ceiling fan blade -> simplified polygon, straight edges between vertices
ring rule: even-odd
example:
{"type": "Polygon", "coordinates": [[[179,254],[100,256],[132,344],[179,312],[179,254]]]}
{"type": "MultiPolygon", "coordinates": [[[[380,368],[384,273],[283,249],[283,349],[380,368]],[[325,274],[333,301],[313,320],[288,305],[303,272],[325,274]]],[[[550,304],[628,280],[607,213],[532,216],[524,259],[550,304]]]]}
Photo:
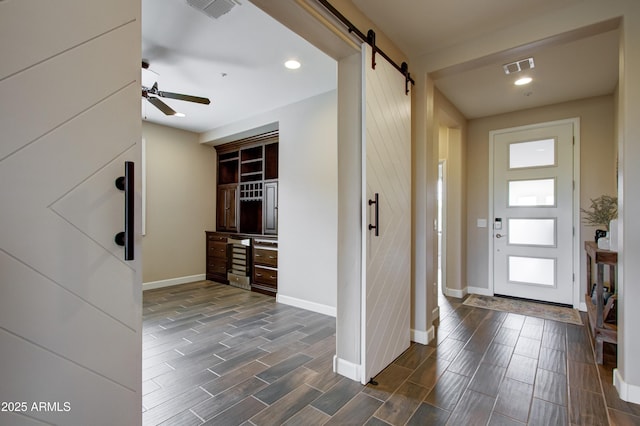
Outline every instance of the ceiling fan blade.
{"type": "Polygon", "coordinates": [[[169,115],[175,115],[176,111],[172,109],[172,108],[162,101],[156,97],[148,96],[147,99],[148,101],[164,113],[164,114],[169,115]]]}
{"type": "Polygon", "coordinates": [[[157,91],[157,95],[163,97],[173,99],[186,101],[209,105],[211,101],[207,98],[188,95],[176,93],[160,91],[157,91]]]}

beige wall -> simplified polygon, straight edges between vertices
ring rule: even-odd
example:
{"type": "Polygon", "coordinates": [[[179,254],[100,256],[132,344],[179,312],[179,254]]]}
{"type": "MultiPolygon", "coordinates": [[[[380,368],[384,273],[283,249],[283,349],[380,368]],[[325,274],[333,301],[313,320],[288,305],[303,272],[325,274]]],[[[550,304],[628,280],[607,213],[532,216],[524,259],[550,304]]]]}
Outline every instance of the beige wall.
{"type": "Polygon", "coordinates": [[[467,287],[466,268],[466,241],[467,215],[466,208],[467,204],[466,195],[466,167],[467,121],[459,111],[446,97],[436,90],[435,95],[435,119],[439,127],[438,142],[439,160],[445,162],[444,176],[443,241],[443,265],[445,269],[443,273],[443,283],[445,294],[452,296],[461,297],[463,290],[467,287]]]}
{"type": "MultiPolygon", "coordinates": [[[[588,207],[591,199],[603,194],[616,195],[614,160],[615,153],[614,132],[614,96],[603,96],[592,98],[473,120],[469,120],[467,160],[467,203],[468,209],[467,274],[469,278],[468,286],[486,289],[488,285],[488,255],[487,250],[492,218],[488,218],[488,198],[489,131],[494,130],[576,117],[580,117],[580,199],[581,207],[588,207]],[[488,228],[477,228],[476,220],[480,218],[486,218],[489,224],[488,228]]],[[[593,239],[594,228],[580,225],[580,241],[593,239]]],[[[585,271],[585,257],[582,252],[580,271],[585,271]]],[[[584,282],[580,282],[582,289],[581,295],[585,293],[584,282]]]]}
{"type": "Polygon", "coordinates": [[[210,146],[200,144],[198,134],[146,122],[143,122],[142,133],[146,146],[146,234],[143,238],[143,284],[154,283],[158,281],[178,279],[205,274],[205,230],[215,230],[215,188],[216,156],[215,149],[210,146]]]}

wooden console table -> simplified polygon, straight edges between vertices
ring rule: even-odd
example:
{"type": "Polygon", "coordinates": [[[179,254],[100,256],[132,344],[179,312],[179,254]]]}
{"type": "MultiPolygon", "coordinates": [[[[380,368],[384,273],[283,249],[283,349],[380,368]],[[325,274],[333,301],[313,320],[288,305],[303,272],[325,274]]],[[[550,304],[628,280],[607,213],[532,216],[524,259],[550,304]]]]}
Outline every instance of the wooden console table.
{"type": "Polygon", "coordinates": [[[617,325],[605,322],[609,313],[614,306],[616,298],[615,290],[616,278],[617,252],[608,250],[599,249],[596,243],[591,241],[585,241],[585,249],[587,257],[587,293],[585,296],[590,328],[595,341],[596,361],[599,365],[603,363],[603,343],[606,342],[617,344],[617,325]],[[604,270],[605,265],[609,266],[610,290],[611,294],[605,306],[603,298],[603,292],[604,270]],[[595,262],[597,269],[596,290],[596,301],[595,306],[592,300],[591,290],[592,288],[592,261],[595,262]]]}

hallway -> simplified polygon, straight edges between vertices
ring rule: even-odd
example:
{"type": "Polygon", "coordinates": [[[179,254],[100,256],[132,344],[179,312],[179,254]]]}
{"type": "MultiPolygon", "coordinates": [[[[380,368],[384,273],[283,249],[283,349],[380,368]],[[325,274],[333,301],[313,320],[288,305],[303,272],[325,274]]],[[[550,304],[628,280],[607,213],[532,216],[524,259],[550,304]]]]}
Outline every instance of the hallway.
{"type": "Polygon", "coordinates": [[[414,344],[376,378],[378,386],[364,386],[332,373],[332,361],[335,350],[335,318],[276,303],[273,298],[207,281],[144,292],[143,392],[143,419],[145,425],[198,425],[202,424],[289,425],[361,425],[485,425],[640,424],[640,406],[619,401],[611,384],[611,366],[596,367],[586,327],[464,306],[459,299],[441,298],[436,339],[426,346],[414,344]],[[606,381],[601,385],[598,370],[606,381]]]}

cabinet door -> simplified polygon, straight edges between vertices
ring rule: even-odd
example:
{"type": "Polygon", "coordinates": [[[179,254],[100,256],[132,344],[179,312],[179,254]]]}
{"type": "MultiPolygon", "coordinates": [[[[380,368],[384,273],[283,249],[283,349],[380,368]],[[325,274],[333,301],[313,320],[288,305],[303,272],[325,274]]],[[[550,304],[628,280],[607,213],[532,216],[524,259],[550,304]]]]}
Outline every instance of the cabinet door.
{"type": "Polygon", "coordinates": [[[217,192],[217,204],[216,223],[218,231],[237,231],[237,195],[238,185],[219,185],[217,192]]]}
{"type": "Polygon", "coordinates": [[[278,219],[277,215],[278,207],[278,182],[268,182],[264,184],[264,200],[263,204],[264,208],[264,223],[263,230],[265,234],[277,234],[277,225],[278,219]]]}
{"type": "Polygon", "coordinates": [[[237,199],[238,185],[234,185],[228,188],[226,192],[226,221],[228,231],[237,231],[237,207],[238,197],[237,199]]]}

